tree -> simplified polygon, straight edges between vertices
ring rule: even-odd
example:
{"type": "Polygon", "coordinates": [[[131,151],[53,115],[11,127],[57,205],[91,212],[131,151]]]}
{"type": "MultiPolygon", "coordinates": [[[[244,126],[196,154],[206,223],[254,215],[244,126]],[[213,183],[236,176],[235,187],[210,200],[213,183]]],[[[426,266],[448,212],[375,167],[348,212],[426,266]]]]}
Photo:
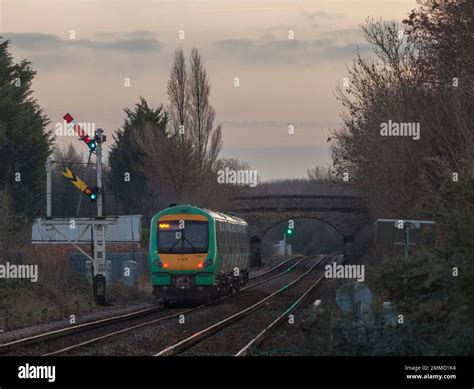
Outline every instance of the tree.
{"type": "Polygon", "coordinates": [[[209,102],[210,90],[210,84],[200,56],[197,50],[193,49],[188,69],[182,49],[178,49],[175,53],[174,61],[167,90],[169,101],[166,111],[169,118],[166,132],[156,134],[152,126],[145,126],[143,132],[133,138],[136,147],[139,151],[140,169],[157,197],[158,180],[166,190],[160,193],[174,202],[193,202],[203,205],[212,203],[214,193],[210,188],[215,188],[216,178],[215,167],[218,156],[222,146],[222,135],[220,125],[214,127],[215,113],[209,102]]]}
{"type": "MultiPolygon", "coordinates": [[[[127,116],[121,129],[119,129],[114,137],[115,142],[111,149],[109,156],[109,185],[107,191],[109,203],[116,200],[112,198],[117,196],[126,213],[136,212],[147,215],[154,211],[151,207],[153,200],[153,190],[150,186],[143,165],[144,152],[138,146],[137,141],[141,143],[140,139],[147,139],[151,148],[158,147],[159,138],[166,136],[167,115],[161,105],[154,109],[149,107],[145,99],[141,97],[139,103],[135,105],[134,110],[124,109],[127,116]],[[151,132],[145,134],[145,129],[151,132]]],[[[154,186],[159,186],[159,182],[154,182],[154,186]]]]}
{"type": "Polygon", "coordinates": [[[40,215],[43,211],[45,202],[45,162],[47,157],[51,152],[51,147],[54,139],[52,135],[45,130],[49,121],[32,95],[31,85],[36,72],[32,69],[29,61],[25,60],[15,63],[8,50],[9,40],[0,41],[0,153],[2,160],[0,167],[0,188],[6,188],[10,196],[14,209],[29,218],[40,215]]]}
{"type": "Polygon", "coordinates": [[[474,114],[474,80],[473,76],[474,64],[474,41],[472,33],[474,25],[474,5],[473,1],[447,2],[437,0],[423,5],[418,9],[413,10],[404,22],[407,27],[407,33],[415,46],[419,48],[419,54],[416,60],[417,67],[423,71],[424,84],[429,92],[424,100],[424,105],[421,111],[423,121],[430,130],[428,134],[432,148],[431,158],[425,162],[429,171],[424,180],[426,190],[432,193],[439,192],[447,178],[452,182],[451,177],[454,172],[465,180],[474,180],[474,170],[472,164],[474,157],[474,134],[472,130],[472,118],[474,114]]]}
{"type": "Polygon", "coordinates": [[[430,0],[412,12],[406,22],[405,37],[401,40],[397,24],[369,21],[364,29],[367,40],[373,44],[377,60],[357,58],[351,70],[351,84],[346,90],[339,89],[338,95],[345,107],[344,126],[336,132],[332,148],[334,165],[339,172],[349,172],[352,180],[369,200],[369,204],[376,217],[419,218],[436,221],[436,241],[429,245],[420,244],[407,260],[391,253],[374,251],[363,259],[373,267],[372,273],[375,283],[370,280],[384,300],[393,300],[413,328],[405,333],[404,343],[410,345],[409,350],[421,350],[427,354],[468,354],[472,349],[474,288],[472,287],[474,274],[474,239],[471,232],[474,225],[474,138],[472,126],[473,100],[474,41],[473,37],[474,5],[472,1],[447,2],[440,0],[430,0]],[[418,122],[421,126],[421,138],[416,142],[406,138],[384,138],[379,135],[380,123],[389,119],[400,122],[418,122]]]}
{"type": "Polygon", "coordinates": [[[190,129],[197,154],[198,160],[204,169],[212,168],[222,147],[222,132],[220,124],[214,127],[215,111],[210,104],[209,100],[210,92],[210,84],[198,50],[194,48],[191,53],[190,64],[189,87],[190,94],[189,119],[190,129]]]}
{"type": "Polygon", "coordinates": [[[332,172],[332,168],[329,166],[326,167],[318,165],[310,169],[307,169],[307,176],[309,181],[331,181],[334,177],[332,172]]]}
{"type": "MultiPolygon", "coordinates": [[[[214,178],[212,184],[208,188],[210,197],[214,193],[214,201],[220,208],[218,209],[232,210],[232,203],[231,199],[232,197],[246,194],[250,189],[254,189],[247,185],[238,185],[226,183],[218,183],[215,177],[221,172],[225,172],[226,168],[232,171],[246,171],[250,172],[252,169],[251,165],[247,162],[238,160],[237,158],[219,158],[216,162],[213,171],[213,176],[214,178]]],[[[258,184],[258,175],[256,178],[258,184]]]]}
{"type": "Polygon", "coordinates": [[[332,148],[334,164],[338,173],[348,172],[351,179],[369,199],[370,206],[378,215],[396,216],[403,212],[406,217],[426,215],[432,201],[426,201],[426,192],[440,196],[442,185],[452,181],[453,172],[465,180],[473,179],[472,167],[474,138],[471,119],[474,113],[473,95],[474,43],[471,32],[474,22],[474,2],[447,2],[435,0],[426,3],[410,13],[409,18],[403,22],[407,29],[403,32],[398,24],[371,20],[363,27],[367,41],[373,45],[378,60],[357,58],[350,70],[350,86],[346,89],[338,88],[338,96],[346,109],[343,118],[345,127],[335,132],[332,148]],[[389,120],[396,122],[419,123],[421,139],[416,141],[406,137],[380,137],[380,124],[389,120]]]}
{"type": "Polygon", "coordinates": [[[17,252],[18,247],[26,243],[30,237],[31,229],[28,229],[27,223],[24,217],[16,212],[13,208],[12,200],[10,195],[6,189],[0,191],[0,251],[2,254],[2,260],[7,260],[12,256],[14,257],[17,252]]]}

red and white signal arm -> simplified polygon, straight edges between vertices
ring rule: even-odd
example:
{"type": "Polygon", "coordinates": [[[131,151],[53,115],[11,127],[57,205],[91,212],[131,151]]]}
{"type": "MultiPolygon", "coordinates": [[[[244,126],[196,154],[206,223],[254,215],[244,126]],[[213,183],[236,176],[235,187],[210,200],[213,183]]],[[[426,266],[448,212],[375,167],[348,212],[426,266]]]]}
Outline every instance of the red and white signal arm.
{"type": "Polygon", "coordinates": [[[94,138],[90,138],[82,128],[69,113],[66,113],[63,117],[63,118],[67,123],[69,125],[73,125],[74,130],[78,135],[87,145],[91,150],[93,150],[97,147],[96,142],[94,138]]]}

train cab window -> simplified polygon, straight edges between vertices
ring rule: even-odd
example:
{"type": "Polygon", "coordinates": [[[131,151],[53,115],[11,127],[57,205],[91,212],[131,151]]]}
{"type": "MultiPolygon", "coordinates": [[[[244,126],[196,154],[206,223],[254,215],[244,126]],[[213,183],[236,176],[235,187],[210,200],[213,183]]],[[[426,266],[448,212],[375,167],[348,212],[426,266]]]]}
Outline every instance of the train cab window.
{"type": "Polygon", "coordinates": [[[185,220],[185,229],[179,229],[179,220],[174,221],[158,222],[158,253],[206,253],[208,250],[208,221],[185,220]]]}

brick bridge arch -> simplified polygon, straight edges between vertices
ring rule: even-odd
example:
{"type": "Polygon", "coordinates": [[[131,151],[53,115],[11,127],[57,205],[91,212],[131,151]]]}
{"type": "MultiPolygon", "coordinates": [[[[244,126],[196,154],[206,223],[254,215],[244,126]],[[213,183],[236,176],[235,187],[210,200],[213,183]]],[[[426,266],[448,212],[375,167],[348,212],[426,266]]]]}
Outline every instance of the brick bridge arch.
{"type": "Polygon", "coordinates": [[[257,196],[239,196],[233,198],[234,211],[236,215],[246,220],[249,225],[249,231],[253,248],[254,265],[259,263],[259,244],[267,232],[276,225],[287,220],[299,218],[309,218],[321,221],[333,227],[341,236],[344,240],[344,254],[352,256],[352,244],[354,237],[369,221],[368,211],[362,197],[347,195],[259,195],[257,196]]]}

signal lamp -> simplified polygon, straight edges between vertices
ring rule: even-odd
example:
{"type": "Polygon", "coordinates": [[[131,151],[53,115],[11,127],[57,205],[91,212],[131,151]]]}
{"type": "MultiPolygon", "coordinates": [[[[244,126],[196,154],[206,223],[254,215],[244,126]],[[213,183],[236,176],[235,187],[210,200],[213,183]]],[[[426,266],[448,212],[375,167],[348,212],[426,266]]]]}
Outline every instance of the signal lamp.
{"type": "Polygon", "coordinates": [[[97,187],[91,188],[87,187],[84,191],[83,193],[92,201],[90,202],[94,202],[97,200],[98,196],[99,189],[97,187]]]}
{"type": "Polygon", "coordinates": [[[90,150],[93,151],[97,148],[97,145],[96,140],[88,138],[86,138],[85,141],[90,150]]]}
{"type": "Polygon", "coordinates": [[[168,263],[164,263],[163,266],[164,268],[168,268],[169,264],[168,263]]]}

